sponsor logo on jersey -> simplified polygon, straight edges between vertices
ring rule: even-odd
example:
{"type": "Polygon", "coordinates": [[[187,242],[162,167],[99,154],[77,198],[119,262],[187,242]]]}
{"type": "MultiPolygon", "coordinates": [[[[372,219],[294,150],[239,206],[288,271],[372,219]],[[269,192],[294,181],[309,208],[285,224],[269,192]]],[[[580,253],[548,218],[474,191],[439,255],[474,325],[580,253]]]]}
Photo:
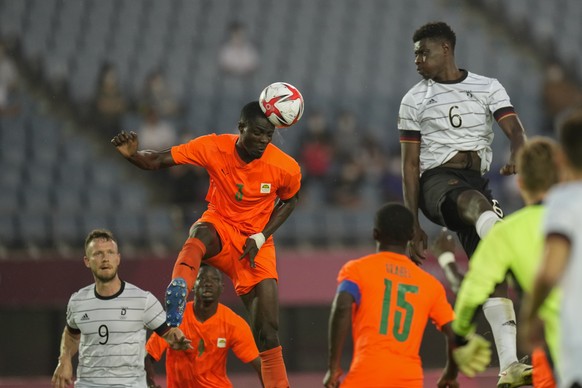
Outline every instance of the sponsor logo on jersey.
{"type": "Polygon", "coordinates": [[[433,98],[432,98],[427,102],[427,106],[428,105],[432,104],[437,103],[437,100],[433,98]]]}
{"type": "Polygon", "coordinates": [[[261,183],[260,186],[260,193],[267,194],[269,194],[271,191],[271,183],[261,183]]]}
{"type": "Polygon", "coordinates": [[[90,320],[90,319],[87,313],[86,313],[81,317],[81,321],[85,321],[90,320]]]}

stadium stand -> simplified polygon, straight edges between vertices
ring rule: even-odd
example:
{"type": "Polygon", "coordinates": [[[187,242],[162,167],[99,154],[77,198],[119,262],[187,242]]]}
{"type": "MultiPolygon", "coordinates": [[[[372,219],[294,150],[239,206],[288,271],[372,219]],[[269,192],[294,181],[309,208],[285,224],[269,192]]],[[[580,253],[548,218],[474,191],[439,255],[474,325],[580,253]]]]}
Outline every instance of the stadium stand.
{"type": "MultiPolygon", "coordinates": [[[[580,43],[582,6],[575,0],[501,2],[497,0],[480,0],[478,8],[456,0],[432,2],[419,1],[297,0],[293,2],[264,0],[169,0],[165,1],[101,0],[72,1],[54,0],[0,0],[0,38],[19,65],[26,86],[20,90],[21,113],[15,117],[0,117],[1,162],[6,166],[1,177],[2,248],[26,249],[30,245],[61,250],[79,240],[90,226],[103,222],[134,245],[149,248],[145,242],[168,249],[195,215],[187,214],[175,218],[173,205],[162,201],[167,196],[153,178],[128,170],[109,147],[106,132],[96,126],[92,106],[99,70],[104,62],[115,66],[123,93],[131,103],[137,101],[147,75],[159,68],[185,109],[174,121],[181,134],[192,137],[209,132],[233,132],[242,103],[257,98],[264,85],[283,80],[298,86],[306,99],[306,112],[320,108],[333,123],[339,112],[348,108],[357,114],[359,126],[372,135],[386,152],[397,149],[396,118],[401,95],[419,79],[413,67],[411,38],[414,29],[428,20],[446,19],[458,34],[457,56],[459,65],[475,72],[496,77],[506,86],[530,134],[539,133],[542,120],[540,94],[545,56],[542,50],[523,49],[523,39],[530,39],[534,48],[550,40],[556,43],[558,57],[566,64],[579,66],[582,60],[580,43]],[[262,59],[255,74],[241,78],[221,74],[215,62],[231,21],[244,21],[262,59]],[[517,40],[510,29],[501,26],[481,11],[500,7],[529,34],[517,40]],[[48,87],[65,77],[69,111],[56,111],[48,87]],[[35,66],[40,62],[42,83],[32,84],[35,66]],[[27,220],[30,211],[37,215],[27,220]]],[[[364,227],[380,199],[377,181],[367,179],[358,190],[364,199],[360,208],[348,211],[328,204],[326,194],[309,196],[316,203],[307,203],[280,232],[282,245],[336,246],[370,244],[364,227]]],[[[296,156],[306,120],[276,136],[277,145],[296,156]]],[[[139,124],[139,113],[130,108],[121,121],[130,130],[139,124]]],[[[507,188],[492,177],[493,189],[502,200],[507,188]]],[[[506,149],[505,137],[498,132],[493,147],[506,149]]]]}

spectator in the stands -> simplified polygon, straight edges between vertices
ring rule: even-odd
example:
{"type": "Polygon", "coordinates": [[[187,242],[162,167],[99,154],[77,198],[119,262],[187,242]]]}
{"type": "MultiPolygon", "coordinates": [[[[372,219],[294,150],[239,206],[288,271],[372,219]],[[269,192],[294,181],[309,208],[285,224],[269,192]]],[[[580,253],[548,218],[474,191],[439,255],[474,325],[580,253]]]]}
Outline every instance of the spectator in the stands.
{"type": "Polygon", "coordinates": [[[161,70],[156,69],[147,76],[145,82],[140,98],[139,106],[142,111],[153,107],[161,118],[174,118],[180,113],[181,107],[179,102],[161,70]]]}
{"type": "Polygon", "coordinates": [[[94,104],[95,111],[96,115],[93,119],[97,122],[101,130],[105,131],[110,134],[116,134],[120,129],[120,125],[122,117],[126,112],[128,108],[128,101],[122,90],[117,70],[114,65],[105,62],[101,67],[97,82],[97,87],[94,104]]]}
{"type": "Polygon", "coordinates": [[[259,63],[259,57],[258,52],[255,46],[248,37],[247,32],[247,27],[243,24],[239,22],[234,22],[230,24],[228,31],[228,39],[223,45],[220,50],[218,59],[221,70],[226,73],[237,76],[244,76],[249,75],[255,72],[259,63]]]}

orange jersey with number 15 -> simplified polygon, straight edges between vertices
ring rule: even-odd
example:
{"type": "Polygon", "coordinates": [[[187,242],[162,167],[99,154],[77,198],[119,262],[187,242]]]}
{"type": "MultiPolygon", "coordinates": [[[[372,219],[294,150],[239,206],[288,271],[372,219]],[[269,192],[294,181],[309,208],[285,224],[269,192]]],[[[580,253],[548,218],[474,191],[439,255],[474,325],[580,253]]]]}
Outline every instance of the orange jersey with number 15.
{"type": "Polygon", "coordinates": [[[206,199],[209,203],[208,211],[217,213],[226,221],[237,227],[243,233],[252,234],[262,231],[268,221],[273,210],[275,201],[277,197],[283,200],[291,198],[299,191],[301,178],[300,168],[297,162],[274,145],[270,143],[261,157],[248,163],[243,162],[234,147],[239,136],[228,134],[219,135],[211,134],[196,138],[187,143],[170,148],[175,164],[191,164],[204,167],[208,171],[210,178],[210,184],[206,199]]]}
{"type": "Polygon", "coordinates": [[[423,387],[423,374],[419,350],[427,321],[431,319],[438,328],[452,321],[454,317],[453,309],[447,300],[444,288],[438,280],[417,266],[406,256],[390,252],[381,252],[345,263],[338,276],[338,283],[349,283],[350,293],[356,294],[352,312],[352,332],[354,343],[354,356],[349,371],[341,387],[423,387]]]}

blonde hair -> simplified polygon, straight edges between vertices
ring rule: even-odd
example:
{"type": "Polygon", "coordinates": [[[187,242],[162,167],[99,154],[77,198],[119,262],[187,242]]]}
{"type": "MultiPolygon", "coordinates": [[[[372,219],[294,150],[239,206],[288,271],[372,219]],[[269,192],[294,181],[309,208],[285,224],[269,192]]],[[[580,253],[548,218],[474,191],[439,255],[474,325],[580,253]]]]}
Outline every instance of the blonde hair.
{"type": "Polygon", "coordinates": [[[555,184],[559,182],[559,172],[555,161],[555,157],[559,149],[558,144],[550,138],[538,136],[526,142],[517,154],[517,171],[521,178],[524,189],[533,194],[542,193],[547,191],[555,184]]]}

